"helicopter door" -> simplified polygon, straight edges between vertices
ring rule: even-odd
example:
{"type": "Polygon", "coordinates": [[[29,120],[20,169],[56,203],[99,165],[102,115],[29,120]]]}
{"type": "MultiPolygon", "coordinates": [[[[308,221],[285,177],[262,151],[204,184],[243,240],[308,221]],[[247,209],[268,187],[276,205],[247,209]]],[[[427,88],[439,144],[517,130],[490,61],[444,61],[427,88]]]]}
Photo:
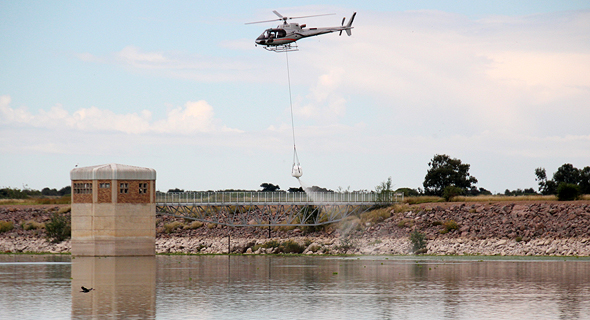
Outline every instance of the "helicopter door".
{"type": "Polygon", "coordinates": [[[276,31],[276,37],[278,38],[282,38],[286,37],[286,31],[283,29],[275,29],[276,31]]]}

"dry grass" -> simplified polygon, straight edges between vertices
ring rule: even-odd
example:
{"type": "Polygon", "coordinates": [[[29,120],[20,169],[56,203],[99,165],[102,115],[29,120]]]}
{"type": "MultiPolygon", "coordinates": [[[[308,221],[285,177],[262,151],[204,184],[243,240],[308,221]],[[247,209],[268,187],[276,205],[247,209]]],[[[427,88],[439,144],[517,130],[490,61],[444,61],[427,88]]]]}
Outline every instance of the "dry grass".
{"type": "Polygon", "coordinates": [[[68,195],[63,197],[57,198],[39,198],[17,199],[0,199],[0,205],[42,205],[65,204],[71,204],[71,197],[72,196],[68,195]]]}
{"type": "Polygon", "coordinates": [[[0,233],[12,230],[14,226],[12,221],[6,221],[0,220],[0,233]]]}
{"type": "Polygon", "coordinates": [[[444,228],[445,229],[440,230],[441,235],[442,234],[445,234],[451,231],[460,229],[459,228],[459,225],[453,220],[447,220],[442,224],[444,228]]]}
{"type": "Polygon", "coordinates": [[[68,195],[63,197],[57,198],[39,198],[17,199],[0,199],[0,205],[43,205],[66,204],[71,204],[71,197],[72,196],[68,195]]]}
{"type": "Polygon", "coordinates": [[[362,213],[360,216],[361,223],[364,224],[369,223],[373,224],[381,222],[386,219],[390,217],[391,217],[391,209],[392,208],[388,207],[386,208],[382,208],[362,213]]]}
{"type": "Polygon", "coordinates": [[[197,221],[192,221],[190,224],[186,225],[183,226],[183,229],[197,229],[203,226],[204,224],[203,222],[197,221]]]}
{"type": "Polygon", "coordinates": [[[70,212],[71,212],[71,206],[67,206],[69,207],[64,207],[58,210],[58,214],[64,214],[70,212]]]}
{"type": "Polygon", "coordinates": [[[217,224],[213,223],[207,223],[206,225],[208,229],[213,229],[217,227],[217,224]]]}
{"type": "Polygon", "coordinates": [[[483,196],[457,196],[453,198],[453,202],[488,202],[525,201],[556,201],[557,197],[553,195],[533,195],[513,196],[495,195],[491,195],[486,196],[482,195],[483,196]]]}
{"type": "Polygon", "coordinates": [[[45,228],[45,224],[44,223],[40,223],[35,221],[30,220],[22,223],[22,228],[25,230],[34,230],[43,229],[45,228]]]}
{"type": "MultiPolygon", "coordinates": [[[[558,201],[557,196],[553,195],[528,195],[516,196],[494,195],[482,195],[478,196],[459,196],[453,197],[452,202],[508,202],[531,201],[558,201]]],[[[403,202],[408,205],[427,203],[445,202],[443,198],[432,196],[420,196],[416,197],[406,197],[403,202]]],[[[409,211],[404,209],[403,205],[394,205],[395,212],[400,212],[409,211]]],[[[590,195],[582,195],[578,200],[590,200],[590,195]]]]}
{"type": "Polygon", "coordinates": [[[164,224],[164,229],[166,233],[170,233],[179,228],[183,228],[183,224],[181,222],[177,221],[172,221],[172,222],[164,224]]]}
{"type": "Polygon", "coordinates": [[[411,211],[413,210],[409,204],[396,204],[389,208],[387,208],[391,210],[392,209],[394,213],[401,213],[411,211]]]}
{"type": "Polygon", "coordinates": [[[444,202],[444,199],[440,197],[434,196],[419,196],[415,197],[406,197],[403,202],[412,205],[414,204],[429,203],[444,202]]]}
{"type": "Polygon", "coordinates": [[[412,227],[414,226],[414,220],[412,219],[403,219],[399,221],[398,221],[397,225],[399,228],[412,227]]]}

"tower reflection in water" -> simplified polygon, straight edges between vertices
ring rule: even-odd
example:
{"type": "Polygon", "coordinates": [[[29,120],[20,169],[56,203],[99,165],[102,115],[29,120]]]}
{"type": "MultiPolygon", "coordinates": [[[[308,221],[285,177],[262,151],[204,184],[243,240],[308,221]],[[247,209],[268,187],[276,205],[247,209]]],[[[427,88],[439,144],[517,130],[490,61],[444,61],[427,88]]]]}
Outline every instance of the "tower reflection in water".
{"type": "Polygon", "coordinates": [[[155,318],[156,310],[156,261],[154,256],[147,257],[73,257],[72,262],[72,286],[71,290],[72,302],[72,318],[106,317],[113,318],[155,318]],[[95,288],[88,293],[83,293],[81,287],[95,288]]]}

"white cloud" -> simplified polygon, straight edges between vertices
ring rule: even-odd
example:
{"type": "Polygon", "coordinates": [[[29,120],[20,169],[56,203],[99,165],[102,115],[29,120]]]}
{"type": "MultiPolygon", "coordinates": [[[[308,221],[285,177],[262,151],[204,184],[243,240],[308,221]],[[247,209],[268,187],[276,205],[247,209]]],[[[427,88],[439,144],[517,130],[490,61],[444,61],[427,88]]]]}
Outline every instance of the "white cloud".
{"type": "Polygon", "coordinates": [[[14,108],[10,107],[11,96],[5,95],[0,97],[0,123],[9,126],[14,126],[50,129],[61,129],[88,132],[118,132],[128,134],[142,134],[146,133],[167,134],[176,134],[185,135],[195,133],[230,132],[241,132],[240,130],[229,128],[222,124],[214,116],[213,108],[206,101],[188,102],[182,107],[173,108],[168,111],[165,119],[152,121],[152,113],[148,110],[144,110],[139,113],[119,114],[107,109],[101,109],[94,106],[87,108],[81,108],[70,114],[62,105],[58,104],[52,107],[47,111],[41,110],[36,114],[30,112],[25,108],[14,108]]]}
{"type": "Polygon", "coordinates": [[[231,131],[236,132],[242,132],[237,129],[233,129],[220,125],[220,121],[214,117],[213,107],[209,105],[205,100],[195,102],[187,102],[184,107],[175,108],[168,111],[166,119],[155,122],[153,126],[153,131],[161,133],[170,133],[189,134],[197,132],[205,133],[207,132],[222,131],[227,132],[231,131]]]}
{"type": "Polygon", "coordinates": [[[140,52],[138,48],[133,46],[128,46],[121,51],[116,54],[117,59],[124,63],[140,67],[145,67],[151,65],[164,64],[170,62],[170,60],[164,57],[162,53],[157,52],[153,52],[149,53],[140,52]]]}
{"type": "MultiPolygon", "coordinates": [[[[314,65],[312,71],[306,71],[307,79],[317,79],[318,86],[313,89],[305,109],[308,113],[327,103],[316,92],[324,92],[343,99],[354,94],[361,94],[379,103],[375,105],[390,110],[398,126],[410,129],[428,124],[422,131],[439,130],[442,125],[453,134],[490,130],[496,133],[550,135],[567,135],[574,127],[580,134],[583,122],[590,123],[590,111],[585,101],[590,101],[590,25],[585,21],[590,20],[590,11],[540,15],[516,18],[473,21],[459,15],[433,11],[373,13],[358,14],[352,38],[323,36],[322,41],[300,42],[302,60],[314,65]],[[337,86],[321,85],[326,75],[338,75],[337,86]]],[[[346,106],[347,115],[354,109],[346,106]]]]}

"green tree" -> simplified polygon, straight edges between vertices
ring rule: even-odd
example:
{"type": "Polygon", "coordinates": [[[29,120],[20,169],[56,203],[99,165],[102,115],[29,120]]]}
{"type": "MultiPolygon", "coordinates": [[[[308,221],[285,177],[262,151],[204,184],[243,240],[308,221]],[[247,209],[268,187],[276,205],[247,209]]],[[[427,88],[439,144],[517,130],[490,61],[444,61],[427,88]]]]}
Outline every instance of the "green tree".
{"type": "Polygon", "coordinates": [[[436,154],[429,163],[429,167],[423,185],[425,189],[425,194],[432,195],[442,196],[445,188],[449,186],[454,186],[464,190],[469,188],[473,188],[478,181],[475,177],[469,175],[469,171],[470,165],[462,163],[460,159],[454,159],[445,154],[441,155],[436,154]]]}
{"type": "Polygon", "coordinates": [[[452,200],[455,197],[462,194],[463,192],[464,191],[460,188],[452,185],[450,185],[444,188],[442,196],[447,202],[452,200]]]}
{"type": "Polygon", "coordinates": [[[590,194],[590,167],[585,167],[581,170],[574,167],[572,164],[566,163],[559,167],[553,175],[553,180],[548,180],[545,168],[539,168],[535,169],[536,180],[539,185],[539,190],[543,195],[554,194],[558,194],[558,188],[563,184],[578,186],[580,194],[590,194]]]}
{"type": "Polygon", "coordinates": [[[580,194],[580,188],[578,185],[570,183],[561,182],[558,187],[557,190],[557,196],[559,201],[567,201],[576,200],[579,198],[580,194]]]}
{"type": "Polygon", "coordinates": [[[590,166],[587,166],[580,170],[580,180],[579,184],[581,193],[584,194],[590,194],[590,166]]]}
{"type": "Polygon", "coordinates": [[[384,202],[388,203],[393,201],[392,179],[390,176],[386,181],[382,182],[380,185],[376,186],[375,190],[377,194],[377,201],[380,202],[384,202]]]}
{"type": "Polygon", "coordinates": [[[553,179],[558,186],[562,183],[579,185],[580,180],[580,171],[571,164],[567,163],[559,167],[553,176],[553,179]]]}
{"type": "Polygon", "coordinates": [[[277,185],[275,185],[271,183],[263,183],[259,186],[263,189],[260,191],[265,192],[273,192],[278,190],[281,188],[277,185]]]}
{"type": "Polygon", "coordinates": [[[557,184],[552,180],[548,180],[547,178],[546,171],[544,168],[538,167],[540,168],[535,169],[536,181],[538,182],[539,188],[539,192],[544,195],[556,194],[557,190],[557,184]]]}
{"type": "Polygon", "coordinates": [[[71,194],[71,186],[68,186],[64,187],[58,191],[58,195],[60,196],[69,195],[71,194]]]}
{"type": "Polygon", "coordinates": [[[55,188],[51,189],[47,187],[46,187],[41,190],[41,194],[44,196],[56,196],[58,195],[58,191],[55,188]]]}
{"type": "Polygon", "coordinates": [[[420,195],[419,191],[415,189],[404,187],[403,188],[399,188],[395,190],[395,193],[403,193],[404,195],[404,197],[415,197],[420,195]]]}

